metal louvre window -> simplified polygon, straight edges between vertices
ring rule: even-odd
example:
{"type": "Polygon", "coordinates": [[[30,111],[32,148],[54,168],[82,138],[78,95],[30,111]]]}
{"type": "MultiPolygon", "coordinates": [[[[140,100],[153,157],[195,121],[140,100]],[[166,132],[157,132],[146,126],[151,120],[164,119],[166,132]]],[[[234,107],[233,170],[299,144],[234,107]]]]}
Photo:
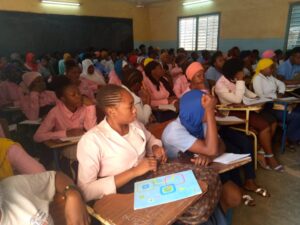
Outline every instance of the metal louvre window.
{"type": "Polygon", "coordinates": [[[292,7],[290,11],[290,16],[288,32],[287,45],[287,49],[291,49],[297,46],[300,46],[300,4],[296,4],[298,5],[294,5],[290,6],[292,7]]]}
{"type": "Polygon", "coordinates": [[[188,51],[203,50],[217,50],[218,46],[219,26],[219,14],[211,14],[213,15],[197,16],[184,18],[180,18],[178,23],[179,35],[179,48],[183,48],[188,51]]]}

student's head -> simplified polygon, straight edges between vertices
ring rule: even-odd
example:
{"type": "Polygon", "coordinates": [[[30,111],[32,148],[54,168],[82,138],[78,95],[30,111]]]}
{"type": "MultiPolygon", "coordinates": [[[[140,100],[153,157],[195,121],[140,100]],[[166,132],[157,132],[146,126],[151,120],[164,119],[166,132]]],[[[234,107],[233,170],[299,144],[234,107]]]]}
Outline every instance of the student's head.
{"type": "Polygon", "coordinates": [[[122,125],[127,125],[132,122],[136,119],[136,109],[134,105],[134,101],[132,95],[128,91],[121,87],[116,85],[110,85],[110,84],[103,87],[98,91],[96,99],[97,101],[97,105],[100,109],[104,111],[106,116],[108,120],[114,121],[114,123],[122,125]]]}
{"type": "Polygon", "coordinates": [[[192,52],[191,55],[191,57],[193,61],[197,61],[197,60],[199,57],[198,53],[196,52],[192,52]]]}
{"type": "Polygon", "coordinates": [[[6,57],[2,56],[0,58],[0,70],[4,69],[5,68],[7,64],[7,60],[6,57]]]}
{"type": "Polygon", "coordinates": [[[293,64],[300,65],[300,47],[296,47],[292,50],[291,54],[290,59],[292,63],[293,64]]]}
{"type": "Polygon", "coordinates": [[[81,106],[82,106],[83,102],[82,101],[82,96],[77,86],[72,83],[70,79],[69,79],[65,76],[58,76],[53,79],[52,83],[55,88],[55,93],[58,99],[59,99],[70,109],[75,109],[81,106]]]}
{"type": "Polygon", "coordinates": [[[187,67],[186,72],[187,79],[192,82],[192,83],[196,85],[203,84],[204,82],[204,69],[200,62],[193,62],[187,67]]]}
{"type": "Polygon", "coordinates": [[[262,53],[262,58],[265,59],[271,59],[275,61],[276,59],[276,55],[274,51],[270,49],[265,51],[262,53]]]}
{"type": "Polygon", "coordinates": [[[256,74],[260,73],[266,76],[271,76],[274,71],[274,62],[273,60],[268,58],[263,58],[265,59],[261,59],[258,63],[256,69],[256,74]]]}
{"type": "Polygon", "coordinates": [[[202,49],[201,54],[204,60],[209,61],[211,56],[210,52],[207,50],[203,50],[202,49]]]}
{"type": "Polygon", "coordinates": [[[46,84],[40,73],[36,72],[27,72],[23,74],[22,78],[23,82],[28,90],[30,91],[34,91],[41,92],[45,90],[46,90],[46,84]]]}
{"type": "Polygon", "coordinates": [[[81,72],[81,69],[78,64],[74,59],[70,59],[65,62],[66,76],[70,79],[72,83],[76,84],[79,80],[81,72]]]}
{"type": "Polygon", "coordinates": [[[156,79],[154,80],[159,81],[162,76],[164,75],[164,71],[161,65],[161,64],[156,61],[152,61],[147,64],[146,65],[144,69],[146,75],[152,82],[152,79],[156,79]]]}
{"type": "Polygon", "coordinates": [[[160,59],[163,64],[169,64],[170,62],[170,57],[168,53],[169,52],[164,51],[166,52],[164,52],[160,55],[160,59]]]}
{"type": "Polygon", "coordinates": [[[240,49],[236,46],[235,46],[229,50],[228,55],[230,57],[235,58],[239,58],[240,56],[240,49]]]}
{"type": "Polygon", "coordinates": [[[18,69],[19,68],[13,65],[14,64],[10,64],[3,70],[4,78],[5,79],[6,79],[14,83],[19,84],[22,80],[22,72],[18,69]]]}
{"type": "Polygon", "coordinates": [[[222,52],[220,51],[215,52],[212,56],[211,61],[211,65],[216,68],[216,69],[221,70],[225,62],[225,58],[222,52]]]}
{"type": "Polygon", "coordinates": [[[247,50],[243,51],[240,53],[240,59],[244,62],[244,66],[251,66],[252,64],[252,55],[251,51],[247,50]]]}
{"type": "Polygon", "coordinates": [[[275,49],[276,59],[279,60],[283,59],[283,55],[284,57],[283,52],[281,49],[277,49],[276,51],[275,49]]]}
{"type": "Polygon", "coordinates": [[[204,135],[202,123],[204,118],[205,111],[203,107],[201,102],[203,94],[204,93],[199,90],[194,89],[188,92],[182,96],[180,100],[179,111],[179,116],[181,124],[187,129],[189,133],[196,137],[200,139],[204,139],[204,135]]]}
{"type": "Polygon", "coordinates": [[[90,59],[86,59],[82,61],[82,68],[83,68],[82,70],[84,74],[89,75],[93,75],[94,73],[94,69],[95,71],[93,63],[90,59]]]}
{"type": "Polygon", "coordinates": [[[35,63],[36,61],[35,54],[31,52],[28,52],[26,55],[26,63],[35,63]]]}
{"type": "Polygon", "coordinates": [[[142,54],[146,54],[146,46],[143,44],[142,43],[139,47],[139,49],[142,54]]]}
{"type": "Polygon", "coordinates": [[[64,53],[63,57],[64,61],[66,61],[72,58],[72,56],[68,53],[64,53]]]}
{"type": "Polygon", "coordinates": [[[128,69],[124,75],[124,79],[123,81],[124,85],[130,89],[130,90],[136,94],[138,94],[141,89],[142,85],[143,77],[142,73],[139,70],[135,69],[128,69]]]}
{"type": "Polygon", "coordinates": [[[224,65],[222,69],[223,75],[229,80],[233,82],[240,73],[243,73],[243,67],[244,69],[243,63],[240,59],[236,58],[234,58],[227,60],[224,64],[224,65]]]}
{"type": "Polygon", "coordinates": [[[258,59],[259,57],[259,50],[257,49],[253,49],[252,51],[252,55],[254,59],[258,59]]]}
{"type": "Polygon", "coordinates": [[[43,56],[41,59],[41,65],[45,67],[48,66],[49,60],[47,56],[43,56]]]}

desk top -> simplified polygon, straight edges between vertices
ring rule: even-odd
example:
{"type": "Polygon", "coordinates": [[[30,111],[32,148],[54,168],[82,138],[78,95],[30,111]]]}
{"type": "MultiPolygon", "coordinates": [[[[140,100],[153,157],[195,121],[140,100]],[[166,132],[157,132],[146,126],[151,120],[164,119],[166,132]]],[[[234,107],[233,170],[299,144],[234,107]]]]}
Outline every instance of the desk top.
{"type": "Polygon", "coordinates": [[[171,224],[190,206],[200,198],[206,193],[208,187],[206,183],[200,180],[198,180],[200,186],[203,192],[202,194],[188,198],[177,201],[148,208],[144,209],[134,210],[134,193],[126,194],[114,194],[105,196],[101,199],[96,202],[94,206],[94,209],[97,214],[101,215],[101,219],[102,218],[108,222],[105,224],[118,225],[166,225],[171,224]]]}
{"type": "Polygon", "coordinates": [[[242,166],[252,161],[253,160],[249,157],[250,158],[245,158],[245,159],[235,163],[227,164],[225,164],[214,162],[210,164],[212,165],[208,166],[214,169],[214,170],[220,174],[221,174],[234,169],[242,166]]]}
{"type": "Polygon", "coordinates": [[[232,105],[218,105],[215,107],[219,110],[227,110],[244,111],[246,110],[251,111],[258,111],[262,109],[263,104],[255,105],[242,105],[244,104],[236,106],[232,105]]]}
{"type": "Polygon", "coordinates": [[[53,149],[60,148],[68,146],[75,145],[78,143],[76,142],[69,141],[53,140],[49,140],[44,142],[43,142],[48,148],[53,149]]]}

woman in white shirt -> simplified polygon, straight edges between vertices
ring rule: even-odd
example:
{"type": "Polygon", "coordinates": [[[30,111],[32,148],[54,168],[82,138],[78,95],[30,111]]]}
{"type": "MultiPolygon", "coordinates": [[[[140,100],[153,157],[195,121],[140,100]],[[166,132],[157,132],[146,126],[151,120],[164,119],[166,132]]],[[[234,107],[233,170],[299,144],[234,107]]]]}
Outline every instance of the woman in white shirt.
{"type": "Polygon", "coordinates": [[[118,189],[122,187],[134,179],[150,171],[156,171],[157,167],[157,159],[165,163],[167,159],[161,141],[157,139],[140,123],[136,121],[136,111],[133,98],[130,93],[120,86],[114,85],[108,85],[101,88],[97,95],[97,105],[104,111],[106,116],[103,121],[83,135],[78,144],[77,151],[77,157],[79,162],[78,175],[78,184],[82,191],[87,201],[97,199],[109,194],[116,193],[118,189]]]}
{"type": "MultiPolygon", "coordinates": [[[[215,87],[215,91],[219,99],[222,104],[231,104],[233,103],[238,104],[242,103],[243,97],[255,98],[257,95],[247,89],[244,81],[243,64],[239,59],[231,59],[226,61],[223,67],[223,75],[217,82],[215,87]]],[[[273,134],[272,130],[272,124],[269,124],[265,118],[259,114],[255,112],[250,112],[249,125],[254,128],[257,132],[259,141],[265,153],[264,156],[259,158],[259,162],[264,168],[268,169],[269,167],[276,171],[283,171],[283,166],[278,163],[273,154],[272,145],[272,138],[273,134]]],[[[237,116],[245,120],[246,113],[243,111],[230,111],[230,115],[237,116]]]]}
{"type": "MultiPolygon", "coordinates": [[[[284,95],[286,89],[285,84],[281,81],[272,76],[274,71],[275,67],[273,60],[269,59],[263,59],[259,61],[257,66],[256,73],[253,79],[253,87],[255,92],[258,96],[263,97],[275,99],[284,95]]],[[[292,147],[292,144],[300,141],[300,106],[290,107],[287,116],[287,137],[289,141],[290,147],[292,147]]],[[[283,121],[283,112],[282,107],[276,105],[270,111],[274,114],[279,121],[283,121]]]]}

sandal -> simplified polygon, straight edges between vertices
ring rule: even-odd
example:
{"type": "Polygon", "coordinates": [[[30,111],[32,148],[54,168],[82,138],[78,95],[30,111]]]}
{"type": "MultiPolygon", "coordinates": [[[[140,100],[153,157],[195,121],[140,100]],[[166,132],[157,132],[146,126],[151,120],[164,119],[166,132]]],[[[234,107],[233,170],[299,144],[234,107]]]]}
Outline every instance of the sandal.
{"type": "Polygon", "coordinates": [[[247,206],[254,207],[256,204],[253,198],[249,195],[246,195],[246,194],[242,196],[242,200],[243,200],[245,206],[247,206]]]}
{"type": "Polygon", "coordinates": [[[267,189],[260,187],[259,186],[256,190],[252,190],[245,188],[243,188],[247,191],[255,193],[258,195],[262,196],[263,197],[270,197],[270,194],[267,190],[267,189]]]}
{"type": "MultiPolygon", "coordinates": [[[[270,166],[266,164],[268,163],[265,162],[265,160],[260,160],[258,157],[257,160],[259,164],[263,169],[267,170],[271,170],[270,166]]],[[[257,152],[257,154],[262,155],[265,157],[265,152],[262,150],[261,150],[257,152]]]]}
{"type": "MultiPolygon", "coordinates": [[[[273,170],[277,172],[284,172],[285,171],[283,165],[279,164],[279,165],[273,168],[270,168],[273,170]]],[[[274,154],[265,154],[265,158],[270,158],[274,157],[274,154]]]]}

